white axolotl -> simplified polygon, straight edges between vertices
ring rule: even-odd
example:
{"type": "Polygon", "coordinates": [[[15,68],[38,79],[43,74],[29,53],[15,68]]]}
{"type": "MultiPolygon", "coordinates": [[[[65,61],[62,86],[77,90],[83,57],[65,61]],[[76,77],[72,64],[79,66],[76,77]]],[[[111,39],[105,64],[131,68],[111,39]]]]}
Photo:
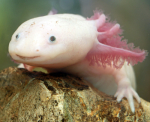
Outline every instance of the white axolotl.
{"type": "Polygon", "coordinates": [[[12,58],[15,62],[22,63],[27,70],[32,71],[36,67],[41,67],[46,69],[50,72],[55,72],[60,71],[72,74],[81,77],[89,82],[98,89],[108,94],[116,96],[119,103],[123,97],[127,98],[132,112],[135,112],[133,97],[140,103],[140,98],[135,90],[136,86],[134,72],[131,65],[137,64],[138,62],[142,62],[147,54],[147,52],[138,48],[134,48],[133,44],[127,44],[126,40],[122,40],[120,25],[114,22],[109,22],[106,16],[102,13],[98,11],[95,11],[92,17],[87,19],[79,15],[69,14],[54,14],[55,12],[51,11],[49,15],[31,19],[25,22],[17,29],[13,35],[9,45],[9,53],[12,58]]]}

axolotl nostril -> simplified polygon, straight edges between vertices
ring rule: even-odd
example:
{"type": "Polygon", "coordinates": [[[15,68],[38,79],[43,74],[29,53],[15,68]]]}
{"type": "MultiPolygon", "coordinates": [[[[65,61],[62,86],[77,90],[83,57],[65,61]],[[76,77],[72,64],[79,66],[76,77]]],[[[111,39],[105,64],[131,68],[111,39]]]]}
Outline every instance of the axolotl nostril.
{"type": "Polygon", "coordinates": [[[22,63],[27,70],[32,71],[36,67],[42,67],[48,70],[49,72],[58,71],[70,73],[83,78],[95,86],[99,90],[117,97],[117,100],[119,103],[124,96],[128,99],[132,112],[135,112],[133,97],[135,97],[140,104],[140,98],[135,90],[136,86],[134,72],[131,65],[138,64],[136,63],[141,62],[146,58],[147,52],[138,48],[134,48],[134,44],[127,44],[127,41],[122,39],[122,31],[119,24],[112,22],[110,22],[104,14],[98,11],[95,11],[93,16],[87,19],[79,15],[69,14],[55,14],[52,10],[49,15],[32,19],[25,22],[17,29],[13,35],[9,45],[9,53],[15,62],[22,63]]]}

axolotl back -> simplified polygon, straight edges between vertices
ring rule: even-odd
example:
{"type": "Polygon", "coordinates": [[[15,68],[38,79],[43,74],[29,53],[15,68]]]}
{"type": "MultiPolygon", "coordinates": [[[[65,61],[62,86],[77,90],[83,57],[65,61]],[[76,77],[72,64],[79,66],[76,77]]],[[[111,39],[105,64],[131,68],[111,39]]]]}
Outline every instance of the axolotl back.
{"type": "Polygon", "coordinates": [[[120,25],[116,23],[112,23],[108,21],[106,16],[102,12],[95,11],[92,17],[87,19],[79,15],[67,14],[54,14],[51,11],[49,15],[32,19],[25,22],[17,29],[13,35],[9,45],[9,53],[11,57],[15,62],[22,63],[27,70],[32,71],[36,67],[41,67],[45,68],[49,72],[55,72],[60,71],[70,73],[83,78],[94,85],[98,89],[108,94],[115,94],[115,98],[116,96],[119,103],[124,96],[128,99],[132,112],[134,112],[134,106],[133,97],[135,97],[139,103],[141,99],[133,88],[135,88],[135,79],[133,70],[131,65],[137,64],[138,62],[142,62],[147,54],[145,50],[141,50],[138,48],[134,48],[133,44],[127,44],[126,40],[122,40],[121,33],[120,25]]]}

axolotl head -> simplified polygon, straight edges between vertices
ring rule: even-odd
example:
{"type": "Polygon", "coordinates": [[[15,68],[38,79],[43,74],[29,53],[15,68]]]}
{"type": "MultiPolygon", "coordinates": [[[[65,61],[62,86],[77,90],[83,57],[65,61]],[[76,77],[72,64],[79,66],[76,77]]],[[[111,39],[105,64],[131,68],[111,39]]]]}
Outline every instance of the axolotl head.
{"type": "MultiPolygon", "coordinates": [[[[79,27],[82,27],[85,20],[84,19],[80,22],[74,19],[74,21],[70,18],[59,17],[59,15],[47,15],[49,16],[40,17],[29,20],[25,22],[17,29],[13,35],[9,45],[9,53],[13,60],[19,63],[24,63],[29,65],[47,67],[58,67],[58,68],[73,64],[83,59],[92,46],[92,41],[87,43],[87,39],[84,38],[85,34],[82,34],[81,30],[83,30],[79,27]],[[78,25],[80,26],[75,26],[78,25]]],[[[70,15],[65,15],[68,16],[70,15]]]]}

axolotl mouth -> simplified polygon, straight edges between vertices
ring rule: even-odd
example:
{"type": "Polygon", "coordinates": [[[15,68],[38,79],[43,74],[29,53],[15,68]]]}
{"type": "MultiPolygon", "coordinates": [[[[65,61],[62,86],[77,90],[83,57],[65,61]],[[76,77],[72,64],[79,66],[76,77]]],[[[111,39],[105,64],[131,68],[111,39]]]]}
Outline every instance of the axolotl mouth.
{"type": "Polygon", "coordinates": [[[22,59],[24,60],[28,60],[33,59],[40,57],[40,56],[27,57],[21,56],[16,54],[16,56],[17,56],[22,59]]]}

